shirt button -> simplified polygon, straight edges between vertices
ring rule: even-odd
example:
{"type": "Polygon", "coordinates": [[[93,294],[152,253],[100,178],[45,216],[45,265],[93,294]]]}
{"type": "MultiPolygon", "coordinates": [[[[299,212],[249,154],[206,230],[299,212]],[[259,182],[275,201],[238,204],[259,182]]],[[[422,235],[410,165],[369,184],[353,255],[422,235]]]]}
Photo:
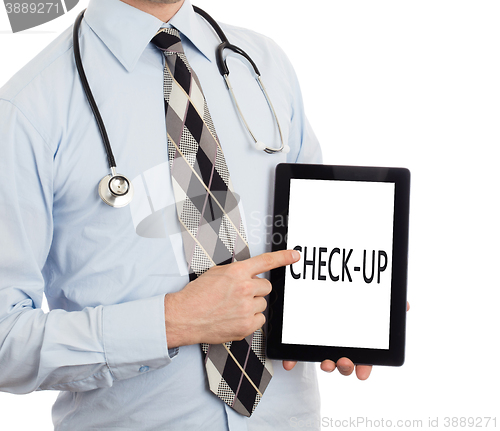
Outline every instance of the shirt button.
{"type": "Polygon", "coordinates": [[[139,368],[139,372],[141,373],[145,372],[149,370],[149,366],[142,366],[139,368]]]}

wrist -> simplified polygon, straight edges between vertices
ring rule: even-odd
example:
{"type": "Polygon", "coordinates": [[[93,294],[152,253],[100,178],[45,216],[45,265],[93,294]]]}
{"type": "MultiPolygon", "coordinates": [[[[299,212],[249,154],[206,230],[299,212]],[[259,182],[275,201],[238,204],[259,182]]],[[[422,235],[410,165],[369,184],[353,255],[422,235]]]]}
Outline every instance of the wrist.
{"type": "Polygon", "coordinates": [[[182,346],[196,343],[190,329],[186,319],[183,316],[182,305],[182,301],[180,301],[180,292],[166,294],[164,299],[165,313],[165,326],[168,349],[173,349],[182,346]]]}

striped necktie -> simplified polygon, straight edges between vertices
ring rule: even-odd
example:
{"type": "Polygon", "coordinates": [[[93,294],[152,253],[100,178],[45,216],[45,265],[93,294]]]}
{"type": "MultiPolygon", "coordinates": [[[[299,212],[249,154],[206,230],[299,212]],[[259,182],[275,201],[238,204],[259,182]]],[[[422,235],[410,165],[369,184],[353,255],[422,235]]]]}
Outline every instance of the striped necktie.
{"type": "MultiPolygon", "coordinates": [[[[198,78],[190,66],[184,53],[178,29],[162,28],[152,41],[165,55],[164,82],[164,92],[169,161],[178,217],[181,223],[185,256],[192,280],[213,266],[244,260],[250,257],[246,236],[236,196],[234,192],[226,163],[198,78]]],[[[246,416],[251,416],[272,376],[272,364],[265,356],[265,343],[263,331],[259,330],[240,341],[227,342],[217,345],[202,344],[202,348],[210,390],[236,411],[246,416]]]]}

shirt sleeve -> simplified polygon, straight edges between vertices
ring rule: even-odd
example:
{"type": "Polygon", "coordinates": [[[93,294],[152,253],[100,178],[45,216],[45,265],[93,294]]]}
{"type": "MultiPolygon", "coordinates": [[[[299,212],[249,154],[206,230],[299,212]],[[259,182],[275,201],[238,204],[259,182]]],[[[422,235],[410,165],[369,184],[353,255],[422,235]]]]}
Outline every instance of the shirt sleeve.
{"type": "Polygon", "coordinates": [[[23,113],[9,101],[0,100],[0,337],[0,390],[15,393],[26,393],[36,390],[52,389],[74,391],[83,391],[112,386],[115,381],[131,378],[139,374],[164,367],[171,362],[167,344],[164,319],[164,295],[120,304],[94,307],[72,312],[56,309],[46,313],[41,308],[44,287],[43,268],[49,254],[53,231],[53,154],[42,135],[23,113]]]}
{"type": "Polygon", "coordinates": [[[305,114],[303,101],[301,91],[295,73],[293,73],[293,77],[295,80],[295,92],[290,134],[292,141],[299,141],[296,143],[292,143],[290,148],[299,148],[298,153],[294,162],[297,163],[320,164],[322,163],[322,153],[320,144],[305,114]]]}
{"type": "Polygon", "coordinates": [[[292,115],[290,119],[289,144],[291,151],[286,161],[296,163],[322,164],[322,153],[320,144],[306,116],[302,94],[298,79],[294,69],[288,58],[279,46],[272,42],[276,52],[275,61],[281,62],[280,67],[287,78],[287,84],[292,97],[292,115]]]}

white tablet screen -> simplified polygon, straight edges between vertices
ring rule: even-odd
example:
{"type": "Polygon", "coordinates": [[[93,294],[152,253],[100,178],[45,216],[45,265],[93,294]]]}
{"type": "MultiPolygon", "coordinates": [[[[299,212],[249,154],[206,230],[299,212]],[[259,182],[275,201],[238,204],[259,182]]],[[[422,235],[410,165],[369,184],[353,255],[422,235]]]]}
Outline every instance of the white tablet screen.
{"type": "Polygon", "coordinates": [[[301,260],[286,269],[284,297],[282,343],[380,349],[389,349],[390,311],[394,202],[395,183],[381,182],[291,179],[289,209],[287,249],[297,248],[301,253],[301,260]]]}

